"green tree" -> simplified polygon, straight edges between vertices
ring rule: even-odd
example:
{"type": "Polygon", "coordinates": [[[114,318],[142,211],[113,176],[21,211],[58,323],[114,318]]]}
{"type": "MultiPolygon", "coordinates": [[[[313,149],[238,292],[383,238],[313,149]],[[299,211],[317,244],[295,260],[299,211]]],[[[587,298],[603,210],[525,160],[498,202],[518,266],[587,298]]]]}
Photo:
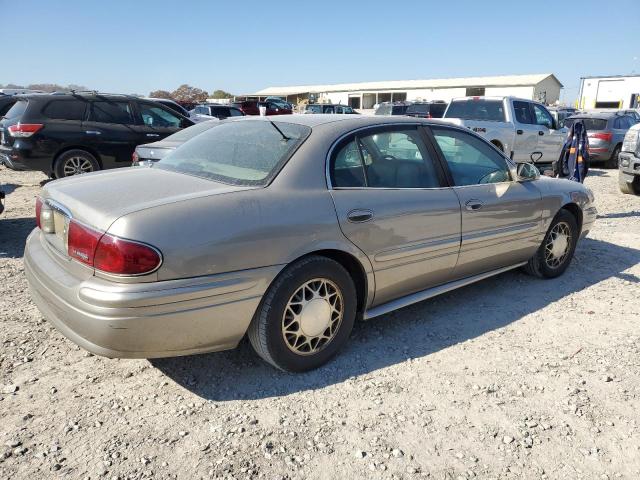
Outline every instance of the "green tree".
{"type": "Polygon", "coordinates": [[[172,100],[173,99],[172,95],[169,91],[163,90],[157,90],[149,93],[149,97],[154,98],[170,99],[172,100]]]}
{"type": "Polygon", "coordinates": [[[234,95],[230,93],[220,89],[213,91],[211,94],[211,98],[216,99],[230,99],[234,97],[234,95]]]}
{"type": "Polygon", "coordinates": [[[183,84],[170,94],[175,101],[181,102],[185,102],[196,103],[206,101],[208,96],[207,92],[199,88],[191,86],[187,84],[183,84]]]}

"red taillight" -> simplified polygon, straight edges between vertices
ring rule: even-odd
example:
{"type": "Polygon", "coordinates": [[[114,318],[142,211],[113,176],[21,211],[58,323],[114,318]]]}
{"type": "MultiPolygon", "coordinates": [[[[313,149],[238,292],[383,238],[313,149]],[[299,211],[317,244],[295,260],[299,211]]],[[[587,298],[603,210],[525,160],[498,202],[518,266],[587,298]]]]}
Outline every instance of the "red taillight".
{"type": "Polygon", "coordinates": [[[147,245],[123,239],[106,234],[100,240],[95,253],[94,262],[94,267],[99,270],[104,272],[123,275],[138,275],[152,272],[161,264],[161,256],[157,250],[147,245]]]}
{"type": "Polygon", "coordinates": [[[154,248],[145,244],[119,238],[112,235],[94,230],[79,223],[74,220],[70,220],[68,234],[68,252],[69,256],[102,272],[120,275],[139,275],[149,273],[157,269],[162,261],[161,254],[154,248]]]}
{"type": "Polygon", "coordinates": [[[612,132],[605,132],[601,133],[592,133],[588,134],[588,137],[592,138],[596,138],[604,141],[609,142],[612,140],[612,136],[613,136],[612,132]]]}
{"type": "Polygon", "coordinates": [[[426,116],[427,119],[429,119],[433,118],[431,114],[432,113],[428,113],[426,116]]]}
{"type": "Polygon", "coordinates": [[[43,203],[41,197],[37,197],[36,199],[35,210],[36,223],[38,228],[41,228],[41,215],[42,207],[43,203]]]}
{"type": "Polygon", "coordinates": [[[71,220],[68,227],[67,248],[69,256],[77,260],[93,267],[95,251],[99,241],[103,234],[97,231],[83,225],[74,220],[71,220]]]}
{"type": "Polygon", "coordinates": [[[9,134],[13,137],[29,137],[38,131],[43,128],[44,124],[25,124],[17,123],[19,124],[9,126],[8,128],[9,134]]]}

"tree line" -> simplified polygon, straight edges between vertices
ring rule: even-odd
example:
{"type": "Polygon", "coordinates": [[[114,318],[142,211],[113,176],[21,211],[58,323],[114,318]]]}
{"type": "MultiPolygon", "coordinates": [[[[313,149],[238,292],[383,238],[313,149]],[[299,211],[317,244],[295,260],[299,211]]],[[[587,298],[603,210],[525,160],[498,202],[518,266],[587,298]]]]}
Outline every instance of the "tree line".
{"type": "MultiPolygon", "coordinates": [[[[149,93],[149,97],[170,99],[184,103],[197,103],[205,101],[207,98],[220,99],[234,98],[233,94],[220,89],[214,90],[210,93],[202,89],[187,84],[183,84],[173,91],[161,90],[156,90],[149,93]]],[[[13,89],[26,89],[43,91],[47,93],[58,92],[83,91],[89,90],[85,86],[70,84],[66,86],[51,83],[20,85],[10,83],[5,85],[0,84],[0,88],[13,89]]]]}

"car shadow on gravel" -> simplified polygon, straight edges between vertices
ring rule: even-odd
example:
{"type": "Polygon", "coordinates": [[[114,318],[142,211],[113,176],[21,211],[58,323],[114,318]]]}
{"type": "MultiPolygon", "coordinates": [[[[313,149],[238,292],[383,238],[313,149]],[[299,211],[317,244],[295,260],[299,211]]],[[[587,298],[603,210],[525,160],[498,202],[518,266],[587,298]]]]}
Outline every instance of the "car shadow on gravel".
{"type": "MultiPolygon", "coordinates": [[[[194,356],[152,360],[151,364],[180,385],[205,399],[219,401],[273,397],[322,388],[415,358],[425,357],[435,352],[503,327],[543,308],[553,302],[612,277],[617,277],[627,281],[639,282],[640,278],[624,271],[640,262],[640,251],[589,238],[582,240],[571,267],[563,276],[553,280],[543,280],[531,277],[515,270],[365,322],[360,322],[355,326],[349,342],[334,360],[320,369],[304,374],[292,374],[281,372],[262,362],[254,353],[245,339],[236,350],[194,356]]],[[[553,322],[556,318],[550,317],[543,320],[553,322]]]]}
{"type": "Polygon", "coordinates": [[[26,218],[6,218],[0,217],[0,258],[19,258],[23,256],[26,238],[36,225],[34,217],[26,218]]]}

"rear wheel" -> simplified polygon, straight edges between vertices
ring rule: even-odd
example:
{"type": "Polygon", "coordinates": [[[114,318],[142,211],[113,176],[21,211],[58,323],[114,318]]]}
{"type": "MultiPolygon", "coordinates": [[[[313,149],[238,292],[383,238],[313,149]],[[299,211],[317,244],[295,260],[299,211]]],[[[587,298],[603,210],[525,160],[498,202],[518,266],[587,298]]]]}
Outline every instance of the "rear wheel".
{"type": "Polygon", "coordinates": [[[629,183],[623,179],[622,174],[620,174],[619,179],[619,186],[621,193],[627,194],[640,195],[640,176],[635,176],[633,182],[629,183]]]}
{"type": "Polygon", "coordinates": [[[354,284],[349,274],[339,263],[325,257],[317,256],[310,256],[291,265],[282,272],[267,291],[256,313],[248,330],[249,339],[255,351],[265,360],[280,369],[295,372],[307,371],[318,367],[330,360],[346,342],[352,329],[356,313],[356,292],[354,284]]]}
{"type": "Polygon", "coordinates": [[[615,148],[610,159],[605,162],[605,168],[612,169],[618,168],[619,162],[619,156],[621,149],[620,145],[619,145],[615,147],[615,148]]]}
{"type": "Polygon", "coordinates": [[[100,169],[99,164],[94,156],[88,152],[83,150],[70,150],[60,155],[57,159],[54,166],[54,171],[56,178],[61,178],[96,171],[100,169]]]}
{"type": "Polygon", "coordinates": [[[569,265],[574,254],[579,234],[577,222],[573,214],[562,208],[553,220],[540,247],[524,268],[527,273],[542,278],[554,278],[562,275],[569,265]]]}

